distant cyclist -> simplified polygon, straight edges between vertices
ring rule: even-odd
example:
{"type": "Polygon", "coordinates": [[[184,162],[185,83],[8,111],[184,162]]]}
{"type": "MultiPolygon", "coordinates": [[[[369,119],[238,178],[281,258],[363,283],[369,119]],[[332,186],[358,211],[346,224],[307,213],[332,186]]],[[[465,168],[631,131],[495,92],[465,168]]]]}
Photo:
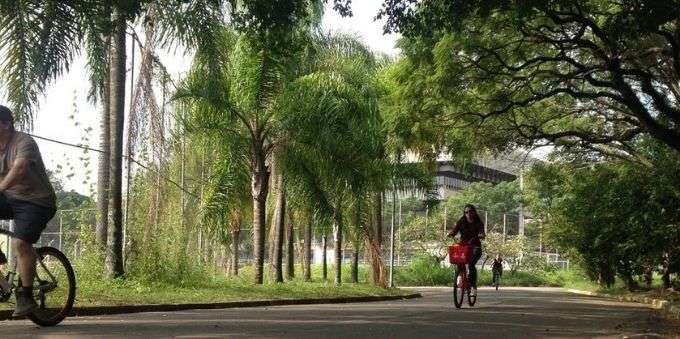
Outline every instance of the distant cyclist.
{"type": "Polygon", "coordinates": [[[466,204],[464,210],[464,214],[456,223],[452,230],[448,235],[450,237],[454,237],[460,232],[461,233],[459,244],[466,245],[470,245],[473,247],[471,260],[469,264],[470,282],[471,280],[472,289],[471,294],[476,296],[477,292],[477,275],[476,264],[482,254],[481,242],[480,240],[485,238],[484,225],[477,213],[475,206],[471,204],[466,204]]]}
{"type": "Polygon", "coordinates": [[[499,253],[497,254],[493,261],[492,265],[493,281],[493,285],[496,285],[496,279],[502,277],[503,269],[503,260],[499,253]]]}
{"type": "MultiPolygon", "coordinates": [[[[32,137],[27,134],[15,130],[13,116],[9,108],[0,105],[0,219],[13,219],[15,224],[14,232],[16,236],[11,242],[17,258],[17,266],[22,286],[17,287],[16,293],[17,299],[16,307],[13,317],[26,316],[38,306],[33,297],[33,284],[35,273],[35,253],[33,246],[39,239],[48,221],[56,214],[56,197],[52,186],[49,180],[38,146],[32,137]]],[[[0,256],[0,261],[6,261],[4,254],[0,256]]]]}

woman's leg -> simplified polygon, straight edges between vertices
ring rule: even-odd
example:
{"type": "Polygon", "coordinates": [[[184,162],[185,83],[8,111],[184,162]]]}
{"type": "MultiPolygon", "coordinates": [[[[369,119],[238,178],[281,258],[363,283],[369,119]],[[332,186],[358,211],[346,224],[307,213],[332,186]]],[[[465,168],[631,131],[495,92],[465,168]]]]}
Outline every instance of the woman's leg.
{"type": "Polygon", "coordinates": [[[470,278],[472,286],[476,289],[477,287],[477,273],[476,264],[481,257],[482,253],[481,247],[474,246],[473,249],[472,259],[469,266],[470,272],[470,278]]]}

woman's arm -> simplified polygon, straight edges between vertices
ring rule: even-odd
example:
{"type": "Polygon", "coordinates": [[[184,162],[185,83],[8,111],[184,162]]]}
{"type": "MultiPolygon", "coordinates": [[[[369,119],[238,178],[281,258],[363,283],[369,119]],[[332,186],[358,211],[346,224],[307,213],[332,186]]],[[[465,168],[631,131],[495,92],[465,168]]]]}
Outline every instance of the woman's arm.
{"type": "Polygon", "coordinates": [[[459,232],[460,228],[460,223],[458,222],[457,221],[453,228],[447,235],[447,237],[455,237],[458,232],[459,232]]]}

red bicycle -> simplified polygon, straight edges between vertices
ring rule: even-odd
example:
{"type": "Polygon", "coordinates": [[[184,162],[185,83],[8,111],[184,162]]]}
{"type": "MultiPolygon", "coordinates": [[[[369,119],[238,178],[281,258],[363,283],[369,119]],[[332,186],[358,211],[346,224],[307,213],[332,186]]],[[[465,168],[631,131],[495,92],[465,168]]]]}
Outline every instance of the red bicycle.
{"type": "Polygon", "coordinates": [[[469,265],[472,258],[472,246],[456,244],[457,245],[449,246],[449,259],[451,264],[457,266],[454,272],[453,287],[454,303],[457,308],[461,308],[466,293],[467,294],[468,304],[472,307],[476,302],[477,297],[471,293],[471,285],[469,278],[467,266],[469,265]]]}

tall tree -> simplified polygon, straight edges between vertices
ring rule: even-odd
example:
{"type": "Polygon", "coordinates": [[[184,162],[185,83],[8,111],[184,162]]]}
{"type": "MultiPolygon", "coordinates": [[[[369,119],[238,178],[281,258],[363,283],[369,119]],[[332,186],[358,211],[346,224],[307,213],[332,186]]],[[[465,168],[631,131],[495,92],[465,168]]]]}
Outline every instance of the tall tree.
{"type": "Polygon", "coordinates": [[[105,259],[107,276],[111,278],[120,277],[123,273],[122,245],[122,160],[125,99],[126,62],[127,14],[120,8],[114,7],[112,17],[113,26],[111,52],[110,77],[110,109],[109,124],[111,128],[110,138],[109,175],[110,182],[109,192],[107,242],[105,259]]]}
{"type": "Polygon", "coordinates": [[[176,96],[189,104],[195,115],[201,115],[207,120],[214,122],[212,128],[223,132],[230,137],[234,137],[248,146],[240,156],[247,159],[251,180],[251,193],[253,201],[253,237],[255,265],[255,283],[262,284],[263,278],[265,220],[272,156],[278,132],[276,118],[280,94],[296,70],[294,60],[296,56],[294,33],[298,32],[308,14],[306,1],[255,1],[242,3],[235,14],[235,24],[240,34],[234,39],[218,38],[219,50],[217,54],[197,55],[191,73],[176,96]],[[216,59],[222,64],[219,68],[210,67],[209,63],[216,59]],[[273,10],[276,4],[281,5],[273,10]]]}
{"type": "Polygon", "coordinates": [[[379,17],[387,18],[386,30],[400,32],[407,37],[400,43],[405,55],[397,75],[406,107],[423,121],[436,121],[438,125],[453,128],[482,127],[484,141],[505,146],[552,144],[577,151],[609,155],[651,165],[632,145],[643,135],[649,135],[680,151],[680,86],[680,2],[676,0],[662,2],[650,0],[622,2],[611,0],[547,1],[428,1],[407,6],[407,0],[387,0],[379,17]]]}

